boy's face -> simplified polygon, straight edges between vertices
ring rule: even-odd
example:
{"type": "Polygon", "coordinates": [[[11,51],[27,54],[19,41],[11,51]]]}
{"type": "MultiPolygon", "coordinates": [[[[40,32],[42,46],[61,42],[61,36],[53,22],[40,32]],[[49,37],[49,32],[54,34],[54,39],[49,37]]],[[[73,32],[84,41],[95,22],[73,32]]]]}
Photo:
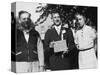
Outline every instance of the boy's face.
{"type": "Polygon", "coordinates": [[[56,26],[59,26],[61,23],[60,15],[57,13],[53,13],[52,15],[53,21],[56,26]]]}

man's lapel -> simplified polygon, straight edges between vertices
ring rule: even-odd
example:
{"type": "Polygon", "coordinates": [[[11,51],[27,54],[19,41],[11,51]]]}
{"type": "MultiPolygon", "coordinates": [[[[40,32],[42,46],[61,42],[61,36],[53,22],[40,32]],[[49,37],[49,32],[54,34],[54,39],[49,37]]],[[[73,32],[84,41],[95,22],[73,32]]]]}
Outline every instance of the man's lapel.
{"type": "Polygon", "coordinates": [[[59,35],[54,27],[53,29],[53,32],[54,36],[60,39],[61,39],[60,33],[59,35]]]}
{"type": "Polygon", "coordinates": [[[20,30],[20,33],[18,33],[20,36],[21,42],[22,40],[24,44],[27,44],[27,42],[24,35],[23,31],[20,30]]]}

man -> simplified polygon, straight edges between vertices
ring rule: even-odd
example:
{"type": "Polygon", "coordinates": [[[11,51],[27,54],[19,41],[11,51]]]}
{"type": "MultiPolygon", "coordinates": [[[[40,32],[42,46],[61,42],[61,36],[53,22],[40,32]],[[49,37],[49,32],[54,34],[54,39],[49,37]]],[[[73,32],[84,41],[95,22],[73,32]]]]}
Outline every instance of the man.
{"type": "Polygon", "coordinates": [[[73,63],[74,62],[73,59],[75,50],[74,49],[76,48],[74,42],[73,35],[70,29],[64,28],[59,14],[58,12],[54,12],[50,15],[52,15],[52,19],[54,23],[52,28],[47,30],[47,31],[45,35],[45,41],[44,39],[45,45],[45,51],[47,51],[47,54],[50,54],[48,58],[46,59],[49,59],[50,69],[53,70],[60,70],[73,69],[74,68],[73,63]],[[55,52],[54,49],[55,43],[58,41],[62,41],[60,40],[65,40],[66,42],[66,47],[67,47],[66,51],[55,52]]]}
{"type": "Polygon", "coordinates": [[[79,26],[78,31],[76,33],[76,40],[75,38],[77,47],[79,50],[79,67],[80,69],[95,68],[97,67],[97,61],[94,48],[94,41],[96,37],[96,35],[95,30],[91,27],[87,25],[86,24],[86,17],[81,13],[76,13],[75,15],[77,22],[77,23],[79,26]]]}
{"type": "Polygon", "coordinates": [[[39,34],[35,29],[33,26],[31,19],[31,14],[26,11],[20,11],[19,14],[19,23],[17,27],[16,34],[16,44],[15,44],[16,46],[15,51],[12,53],[15,54],[15,58],[14,62],[11,62],[16,64],[15,67],[16,65],[15,70],[16,68],[15,72],[19,73],[20,72],[34,72],[43,71],[44,65],[44,56],[43,47],[39,34]]]}

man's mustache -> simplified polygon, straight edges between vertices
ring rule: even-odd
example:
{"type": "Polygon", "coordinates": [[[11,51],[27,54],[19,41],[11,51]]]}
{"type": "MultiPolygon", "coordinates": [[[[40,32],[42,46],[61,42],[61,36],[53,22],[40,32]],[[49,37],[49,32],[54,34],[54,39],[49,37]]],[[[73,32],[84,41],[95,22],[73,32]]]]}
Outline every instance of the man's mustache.
{"type": "Polygon", "coordinates": [[[56,20],[56,22],[60,22],[60,20],[56,20]]]}

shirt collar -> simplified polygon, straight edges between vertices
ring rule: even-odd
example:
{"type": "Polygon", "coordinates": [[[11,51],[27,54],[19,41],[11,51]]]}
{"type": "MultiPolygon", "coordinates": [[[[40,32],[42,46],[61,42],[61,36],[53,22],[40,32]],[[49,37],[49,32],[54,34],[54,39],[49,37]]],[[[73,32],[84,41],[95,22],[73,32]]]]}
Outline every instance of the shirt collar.
{"type": "Polygon", "coordinates": [[[29,30],[23,30],[24,35],[25,34],[29,34],[29,30]]]}
{"type": "Polygon", "coordinates": [[[86,27],[86,26],[85,24],[82,29],[83,31],[86,27]]]}
{"type": "Polygon", "coordinates": [[[55,24],[54,28],[55,26],[55,29],[61,29],[61,25],[57,26],[55,24]]]}

